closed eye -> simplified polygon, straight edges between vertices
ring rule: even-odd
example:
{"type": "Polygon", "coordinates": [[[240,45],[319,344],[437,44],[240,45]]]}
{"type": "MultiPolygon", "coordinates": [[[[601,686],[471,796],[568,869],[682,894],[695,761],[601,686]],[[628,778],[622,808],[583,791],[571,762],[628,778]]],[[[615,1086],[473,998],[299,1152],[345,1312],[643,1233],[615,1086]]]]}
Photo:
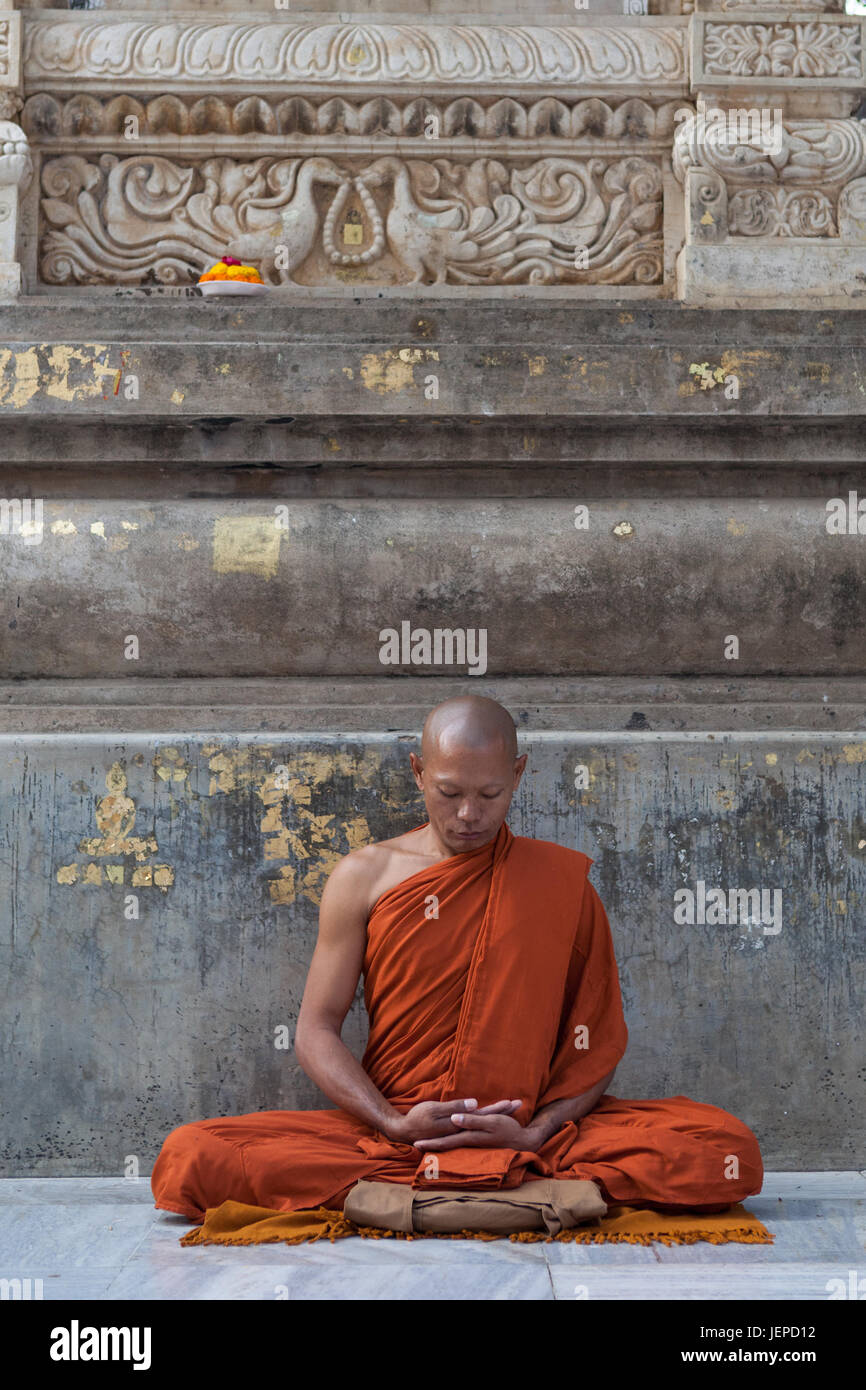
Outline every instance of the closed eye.
{"type": "MultiPolygon", "coordinates": [[[[493,793],[481,793],[482,799],[495,799],[502,794],[500,790],[493,793]]],[[[448,799],[453,799],[456,797],[460,796],[460,793],[450,793],[440,790],[440,795],[448,799]]]]}

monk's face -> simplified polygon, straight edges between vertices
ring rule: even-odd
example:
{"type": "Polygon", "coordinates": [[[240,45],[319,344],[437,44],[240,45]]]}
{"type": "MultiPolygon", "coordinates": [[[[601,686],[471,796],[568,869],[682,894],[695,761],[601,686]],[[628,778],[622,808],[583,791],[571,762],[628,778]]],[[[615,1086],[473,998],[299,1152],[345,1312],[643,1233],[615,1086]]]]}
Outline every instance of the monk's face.
{"type": "Polygon", "coordinates": [[[494,838],[505,820],[515,790],[518,785],[526,763],[526,754],[514,761],[500,743],[479,747],[465,747],[445,742],[437,745],[423,761],[413,753],[411,759],[416,781],[423,795],[430,823],[439,838],[452,853],[459,853],[480,847],[494,838]]]}

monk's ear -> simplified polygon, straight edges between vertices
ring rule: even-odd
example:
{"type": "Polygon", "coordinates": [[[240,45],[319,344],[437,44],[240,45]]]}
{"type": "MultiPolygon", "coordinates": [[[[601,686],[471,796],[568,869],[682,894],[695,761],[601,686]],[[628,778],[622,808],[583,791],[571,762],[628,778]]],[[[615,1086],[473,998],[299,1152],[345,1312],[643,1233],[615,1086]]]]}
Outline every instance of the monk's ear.
{"type": "Polygon", "coordinates": [[[410,764],[417,783],[421,788],[421,777],[423,773],[423,762],[414,752],[410,752],[410,764]]]}
{"type": "Polygon", "coordinates": [[[525,769],[528,758],[528,754],[524,754],[515,761],[515,788],[517,787],[525,769]]]}

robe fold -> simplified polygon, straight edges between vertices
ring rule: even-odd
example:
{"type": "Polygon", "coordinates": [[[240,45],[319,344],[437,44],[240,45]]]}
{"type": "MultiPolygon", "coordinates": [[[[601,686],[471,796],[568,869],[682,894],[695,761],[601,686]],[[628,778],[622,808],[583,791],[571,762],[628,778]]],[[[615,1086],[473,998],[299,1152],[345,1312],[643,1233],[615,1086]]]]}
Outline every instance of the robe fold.
{"type": "MultiPolygon", "coordinates": [[[[369,917],[363,969],[370,1035],[362,1064],[378,1089],[401,1114],[420,1101],[476,1098],[480,1107],[502,1099],[521,1099],[517,1120],[527,1125],[541,1106],[581,1095],[608,1076],[624,1055],[627,1039],[611,933],[604,907],[587,875],[593,859],[560,845],[516,836],[504,824],[492,843],[428,866],[380,896],[369,917]]],[[[747,1126],[717,1107],[679,1096],[656,1100],[622,1100],[606,1093],[586,1117],[563,1125],[537,1152],[467,1146],[429,1153],[389,1139],[343,1110],[267,1111],[185,1124],[168,1135],[152,1173],[156,1206],[195,1219],[227,1199],[273,1209],[341,1208],[348,1191],[360,1179],[465,1188],[509,1188],[539,1176],[594,1180],[606,1202],[687,1210],[720,1210],[760,1190],[763,1173],[758,1141],[747,1126]]]]}

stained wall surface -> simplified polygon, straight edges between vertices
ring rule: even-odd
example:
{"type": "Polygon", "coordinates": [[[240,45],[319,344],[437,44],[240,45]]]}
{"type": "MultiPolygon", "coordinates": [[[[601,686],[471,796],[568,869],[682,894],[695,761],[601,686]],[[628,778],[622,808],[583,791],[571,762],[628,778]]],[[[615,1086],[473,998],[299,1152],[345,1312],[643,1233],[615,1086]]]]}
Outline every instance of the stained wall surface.
{"type": "MultiPolygon", "coordinates": [[[[132,1154],[147,1171],[168,1128],[205,1115],[324,1103],[298,1069],[290,1046],[324,882],[338,855],[424,819],[406,761],[429,706],[466,688],[501,699],[514,714],[531,763],[510,819],[513,830],[584,849],[614,932],[631,1043],[614,1091],[633,1097],[683,1093],[728,1107],[756,1129],[772,1167],[855,1168],[862,1161],[866,732],[863,538],[851,496],[862,483],[861,331],[854,315],[690,314],[672,307],[463,306],[445,298],[414,308],[391,300],[207,317],[201,305],[21,306],[5,315],[1,494],[45,504],[39,527],[0,534],[0,907],[3,977],[3,1173],[118,1173],[132,1154]],[[414,629],[487,630],[487,666],[382,664],[380,633],[405,621],[414,629]],[[677,892],[735,894],[727,921],[677,920],[677,892]],[[743,389],[733,402],[689,369],[737,356],[743,389]],[[147,388],[128,410],[106,385],[120,369],[138,370],[147,388]],[[428,366],[441,372],[445,406],[433,412],[423,390],[428,366]],[[831,500],[843,501],[854,528],[827,529],[831,500]],[[382,365],[372,388],[353,373],[365,358],[382,365]],[[213,365],[229,362],[224,391],[212,391],[213,365]]],[[[349,1044],[360,1054],[365,1020],[358,1000],[346,1025],[349,1044]]]]}
{"type": "MultiPolygon", "coordinates": [[[[204,1115],[323,1104],[288,1049],[312,946],[320,891],[339,854],[423,822],[424,813],[408,771],[409,740],[369,733],[361,736],[36,738],[3,747],[3,861],[15,867],[4,898],[11,997],[4,1007],[6,1107],[23,1122],[3,1128],[5,1172],[118,1172],[129,1153],[151,1161],[167,1128],[204,1115]]],[[[866,882],[860,840],[866,837],[861,795],[866,738],[852,744],[834,736],[610,734],[592,737],[564,731],[525,737],[530,767],[510,820],[514,831],[582,849],[594,859],[592,874],[612,924],[631,1039],[614,1091],[623,1095],[687,1094],[732,1108],[758,1131],[775,1166],[821,1160],[842,1169],[857,1164],[862,1057],[856,1024],[863,969],[861,918],[866,882]],[[678,921],[676,892],[765,889],[724,922],[678,921]]],[[[359,996],[347,1022],[346,1039],[360,1056],[366,1026],[359,996]]],[[[544,921],[531,922],[544,951],[544,921]]]]}

